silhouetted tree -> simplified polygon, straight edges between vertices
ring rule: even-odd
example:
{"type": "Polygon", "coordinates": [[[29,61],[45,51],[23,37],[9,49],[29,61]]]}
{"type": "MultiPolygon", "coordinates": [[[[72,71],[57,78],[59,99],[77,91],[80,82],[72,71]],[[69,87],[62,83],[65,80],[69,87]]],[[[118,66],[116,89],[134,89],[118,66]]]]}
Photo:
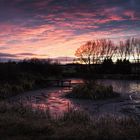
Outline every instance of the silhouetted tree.
{"type": "Polygon", "coordinates": [[[93,51],[93,43],[90,41],[87,42],[87,43],[81,46],[76,50],[75,55],[75,56],[79,58],[80,62],[83,63],[90,65],[91,63],[91,58],[93,51]]]}
{"type": "Polygon", "coordinates": [[[86,64],[90,64],[88,65],[92,64],[102,61],[105,59],[111,59],[116,51],[117,48],[111,40],[103,39],[99,39],[101,40],[97,40],[89,41],[77,49],[75,53],[76,57],[78,57],[81,63],[84,62],[86,64]]]}

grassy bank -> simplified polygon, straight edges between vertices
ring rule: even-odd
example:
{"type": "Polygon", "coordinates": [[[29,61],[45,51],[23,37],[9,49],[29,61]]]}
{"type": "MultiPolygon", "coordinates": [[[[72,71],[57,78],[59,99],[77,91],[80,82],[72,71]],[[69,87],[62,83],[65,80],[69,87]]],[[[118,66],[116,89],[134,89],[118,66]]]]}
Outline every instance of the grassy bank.
{"type": "Polygon", "coordinates": [[[22,93],[26,91],[37,89],[44,88],[48,88],[46,87],[52,86],[52,83],[48,81],[51,80],[52,78],[52,80],[56,78],[54,77],[48,77],[36,76],[32,76],[34,77],[29,79],[28,77],[24,78],[26,77],[21,77],[21,80],[19,77],[19,80],[15,82],[5,82],[0,84],[0,100],[3,100],[8,98],[22,93]]]}
{"type": "Polygon", "coordinates": [[[34,112],[29,108],[17,105],[13,105],[6,103],[0,103],[0,132],[1,140],[35,140],[68,139],[89,139],[100,140],[98,139],[107,140],[136,140],[140,139],[140,125],[135,119],[112,116],[105,116],[95,117],[92,119],[86,114],[85,113],[80,111],[76,111],[71,109],[67,112],[61,117],[56,118],[52,118],[49,114],[49,111],[44,112],[38,111],[34,112]]]}
{"type": "Polygon", "coordinates": [[[29,90],[39,88],[45,87],[49,86],[50,83],[46,80],[51,79],[60,78],[61,76],[61,69],[58,65],[58,64],[47,61],[40,60],[36,59],[31,59],[29,60],[24,60],[18,63],[14,62],[0,63],[0,99],[6,99],[10,97],[29,90]]]}

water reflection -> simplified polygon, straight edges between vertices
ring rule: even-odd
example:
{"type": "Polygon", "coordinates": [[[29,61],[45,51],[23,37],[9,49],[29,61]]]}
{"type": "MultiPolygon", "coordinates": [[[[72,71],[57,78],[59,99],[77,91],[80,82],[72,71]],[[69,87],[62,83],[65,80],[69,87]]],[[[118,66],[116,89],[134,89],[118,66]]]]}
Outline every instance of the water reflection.
{"type": "Polygon", "coordinates": [[[70,100],[63,97],[66,93],[67,92],[69,91],[69,88],[60,88],[62,89],[58,88],[60,89],[44,90],[38,91],[37,94],[32,93],[32,95],[30,92],[30,95],[24,97],[24,95],[21,97],[20,98],[21,102],[25,104],[26,105],[31,106],[35,109],[40,109],[46,111],[44,110],[49,110],[50,114],[54,116],[60,115],[64,112],[69,111],[67,110],[71,107],[73,107],[73,105],[70,100]]]}
{"type": "Polygon", "coordinates": [[[112,85],[114,90],[115,91],[119,93],[134,93],[135,92],[140,93],[140,81],[136,81],[122,80],[98,80],[98,82],[104,85],[112,85]]]}
{"type": "MultiPolygon", "coordinates": [[[[59,115],[63,114],[63,112],[68,111],[69,108],[72,107],[78,109],[76,108],[80,108],[90,112],[118,112],[120,111],[120,107],[124,107],[128,102],[127,103],[117,100],[119,101],[99,102],[88,100],[73,100],[65,98],[64,95],[71,89],[67,88],[53,88],[51,89],[43,89],[39,91],[33,91],[29,93],[27,93],[17,98],[21,102],[25,104],[30,105],[35,109],[40,109],[44,110],[48,109],[52,115],[56,116],[59,115]]],[[[135,97],[137,101],[140,99],[140,81],[132,81],[114,80],[98,80],[98,82],[104,85],[112,85],[114,90],[115,91],[124,94],[130,94],[135,93],[135,97]]],[[[71,83],[72,83],[73,87],[75,85],[84,82],[80,79],[72,79],[71,83]]]]}

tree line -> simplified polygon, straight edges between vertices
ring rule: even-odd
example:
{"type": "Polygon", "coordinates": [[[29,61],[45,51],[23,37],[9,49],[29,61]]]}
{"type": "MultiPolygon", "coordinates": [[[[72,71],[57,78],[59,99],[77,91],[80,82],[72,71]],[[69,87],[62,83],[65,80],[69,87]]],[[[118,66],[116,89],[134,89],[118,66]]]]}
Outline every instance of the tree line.
{"type": "Polygon", "coordinates": [[[61,75],[61,71],[62,71],[60,67],[59,67],[57,63],[52,63],[51,61],[47,60],[45,60],[33,58],[33,59],[18,61],[20,62],[11,62],[13,61],[5,62],[6,63],[2,62],[0,64],[0,82],[3,81],[1,82],[7,81],[5,82],[12,81],[17,81],[18,79],[38,76],[39,77],[46,77],[44,78],[51,77],[56,77],[60,75],[61,75]]]}
{"type": "Polygon", "coordinates": [[[131,38],[124,41],[120,41],[119,43],[115,44],[112,40],[108,39],[101,39],[89,41],[84,44],[77,49],[75,53],[75,55],[77,58],[76,57],[75,62],[78,62],[84,64],[89,64],[87,65],[94,64],[100,64],[105,60],[113,59],[111,60],[115,62],[118,61],[122,61],[126,60],[131,62],[134,63],[139,63],[140,61],[140,39],[136,38],[131,38]]]}

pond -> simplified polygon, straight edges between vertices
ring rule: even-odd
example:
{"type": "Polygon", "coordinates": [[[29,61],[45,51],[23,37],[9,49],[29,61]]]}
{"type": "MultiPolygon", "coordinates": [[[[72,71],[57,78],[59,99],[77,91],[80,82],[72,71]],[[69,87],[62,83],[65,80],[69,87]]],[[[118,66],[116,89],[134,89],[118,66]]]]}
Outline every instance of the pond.
{"type": "Polygon", "coordinates": [[[134,81],[128,80],[98,80],[98,82],[104,85],[112,85],[114,90],[115,91],[121,93],[126,93],[124,94],[129,93],[127,94],[136,93],[140,93],[140,81],[132,80],[134,81]]]}
{"type": "MultiPolygon", "coordinates": [[[[112,85],[115,92],[121,93],[121,97],[115,99],[101,100],[97,101],[87,100],[69,99],[64,97],[64,96],[67,92],[71,90],[70,88],[54,88],[44,89],[33,91],[27,92],[21,95],[14,98],[14,101],[19,102],[20,102],[26,105],[30,105],[35,109],[40,109],[44,110],[49,109],[50,113],[54,116],[58,116],[62,114],[70,108],[79,109],[83,110],[92,115],[110,114],[124,115],[125,114],[130,115],[134,115],[138,116],[140,113],[140,81],[112,80],[97,80],[99,84],[108,85],[112,85]]],[[[77,84],[82,83],[84,82],[80,79],[71,79],[72,85],[74,86],[77,84]]]]}

